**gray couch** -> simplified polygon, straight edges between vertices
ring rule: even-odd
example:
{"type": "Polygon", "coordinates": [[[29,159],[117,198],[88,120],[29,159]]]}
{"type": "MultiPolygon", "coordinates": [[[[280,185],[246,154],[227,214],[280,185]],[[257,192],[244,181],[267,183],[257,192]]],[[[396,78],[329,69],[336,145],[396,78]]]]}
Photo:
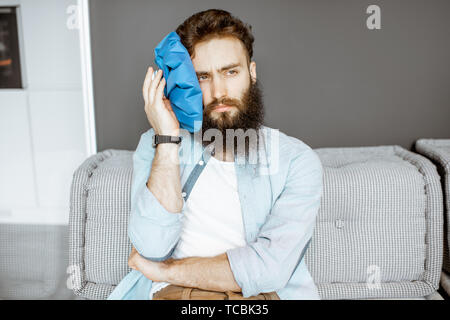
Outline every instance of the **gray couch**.
{"type": "MultiPolygon", "coordinates": [[[[308,266],[323,299],[425,298],[436,297],[441,273],[443,253],[443,197],[440,178],[435,165],[425,157],[398,146],[381,146],[377,147],[331,148],[315,149],[324,166],[324,192],[313,239],[305,257],[308,266]]],[[[130,189],[132,173],[132,151],[106,150],[87,159],[74,173],[71,194],[70,221],[70,262],[72,269],[73,289],[76,294],[89,299],[105,299],[128,271],[127,258],[132,246],[127,237],[127,224],[130,207],[130,189]]]]}
{"type": "Polygon", "coordinates": [[[443,270],[441,276],[441,285],[450,297],[450,256],[449,252],[450,242],[450,166],[450,139],[421,139],[416,142],[415,147],[418,153],[422,154],[431,159],[436,165],[440,174],[441,178],[442,187],[444,191],[444,221],[443,264],[443,270]]]}

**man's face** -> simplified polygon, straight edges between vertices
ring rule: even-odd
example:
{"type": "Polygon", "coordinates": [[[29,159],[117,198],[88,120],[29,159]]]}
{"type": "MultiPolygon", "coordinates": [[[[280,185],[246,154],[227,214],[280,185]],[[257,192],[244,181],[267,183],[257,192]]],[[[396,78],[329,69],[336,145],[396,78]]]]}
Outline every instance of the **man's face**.
{"type": "Polygon", "coordinates": [[[239,116],[244,112],[247,107],[243,97],[248,94],[251,82],[256,82],[256,65],[254,61],[248,64],[247,59],[246,50],[241,41],[233,37],[225,37],[223,38],[215,38],[205,41],[196,44],[194,48],[195,53],[192,62],[197,75],[202,92],[204,109],[204,117],[217,128],[222,129],[234,127],[239,116]]]}

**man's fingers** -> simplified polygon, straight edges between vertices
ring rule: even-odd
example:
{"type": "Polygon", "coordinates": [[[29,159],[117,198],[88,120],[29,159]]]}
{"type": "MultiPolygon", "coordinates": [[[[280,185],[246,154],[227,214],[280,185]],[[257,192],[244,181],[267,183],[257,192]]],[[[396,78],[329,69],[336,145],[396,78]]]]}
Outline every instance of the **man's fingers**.
{"type": "Polygon", "coordinates": [[[150,84],[152,79],[153,69],[152,67],[149,67],[146,74],[143,85],[142,92],[145,103],[147,104],[148,100],[148,93],[150,84]]]}
{"type": "Polygon", "coordinates": [[[157,87],[156,90],[155,98],[158,99],[163,99],[164,93],[165,82],[165,78],[162,78],[157,87]]]}
{"type": "Polygon", "coordinates": [[[164,95],[163,100],[164,104],[167,109],[172,112],[173,112],[173,108],[172,107],[169,99],[167,99],[164,95]]]}
{"type": "Polygon", "coordinates": [[[151,82],[149,89],[149,93],[148,93],[150,105],[151,103],[152,105],[155,100],[155,93],[157,86],[159,83],[162,76],[162,70],[158,70],[157,75],[156,73],[155,77],[151,82]]]}

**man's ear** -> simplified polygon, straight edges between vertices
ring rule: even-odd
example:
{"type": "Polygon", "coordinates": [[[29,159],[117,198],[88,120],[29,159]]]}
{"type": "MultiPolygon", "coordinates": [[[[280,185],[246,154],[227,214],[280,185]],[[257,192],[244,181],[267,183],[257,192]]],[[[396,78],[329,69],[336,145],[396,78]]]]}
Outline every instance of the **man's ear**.
{"type": "Polygon", "coordinates": [[[250,76],[253,84],[254,83],[255,83],[257,78],[256,69],[256,63],[255,61],[251,61],[249,66],[250,76]]]}

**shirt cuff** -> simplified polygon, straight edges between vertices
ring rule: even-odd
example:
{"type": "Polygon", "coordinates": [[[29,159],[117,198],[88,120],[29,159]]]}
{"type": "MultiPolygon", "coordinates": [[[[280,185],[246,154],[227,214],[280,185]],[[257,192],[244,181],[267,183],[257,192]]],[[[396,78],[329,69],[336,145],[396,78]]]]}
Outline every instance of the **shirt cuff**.
{"type": "Polygon", "coordinates": [[[239,286],[241,288],[243,297],[246,298],[256,295],[260,293],[257,288],[253,285],[246,267],[245,263],[247,260],[248,254],[246,253],[247,247],[238,247],[230,249],[226,252],[230,266],[236,282],[239,286]]]}

